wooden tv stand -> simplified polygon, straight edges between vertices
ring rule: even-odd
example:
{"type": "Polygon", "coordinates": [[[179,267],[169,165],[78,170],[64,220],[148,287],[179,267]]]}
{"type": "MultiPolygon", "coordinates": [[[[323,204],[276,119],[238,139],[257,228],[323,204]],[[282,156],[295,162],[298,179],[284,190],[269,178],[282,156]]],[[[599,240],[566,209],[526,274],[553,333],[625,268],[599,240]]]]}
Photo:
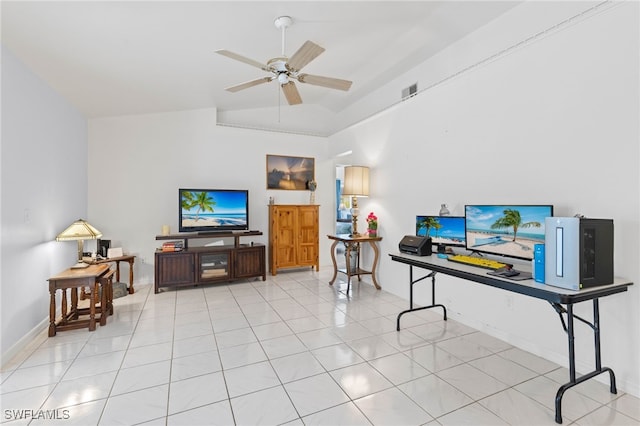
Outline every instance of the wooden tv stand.
{"type": "Polygon", "coordinates": [[[243,237],[249,237],[262,235],[261,231],[243,231],[239,232],[211,233],[185,233],[156,236],[156,240],[183,240],[184,247],[182,251],[166,252],[159,248],[155,254],[155,293],[159,292],[161,287],[171,287],[188,286],[232,281],[236,279],[261,277],[264,282],[266,278],[265,245],[257,243],[241,244],[239,240],[243,237]],[[233,238],[233,245],[222,245],[189,247],[189,240],[196,239],[227,239],[233,238]]]}

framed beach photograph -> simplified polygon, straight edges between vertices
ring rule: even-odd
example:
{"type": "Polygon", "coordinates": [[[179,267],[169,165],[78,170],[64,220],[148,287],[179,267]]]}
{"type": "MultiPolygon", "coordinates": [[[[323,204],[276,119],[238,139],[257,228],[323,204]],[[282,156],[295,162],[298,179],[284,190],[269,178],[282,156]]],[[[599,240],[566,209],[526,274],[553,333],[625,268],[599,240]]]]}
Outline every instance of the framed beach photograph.
{"type": "Polygon", "coordinates": [[[290,190],[307,190],[308,182],[315,180],[315,159],[307,157],[297,157],[277,155],[266,155],[266,169],[267,189],[290,190]]]}

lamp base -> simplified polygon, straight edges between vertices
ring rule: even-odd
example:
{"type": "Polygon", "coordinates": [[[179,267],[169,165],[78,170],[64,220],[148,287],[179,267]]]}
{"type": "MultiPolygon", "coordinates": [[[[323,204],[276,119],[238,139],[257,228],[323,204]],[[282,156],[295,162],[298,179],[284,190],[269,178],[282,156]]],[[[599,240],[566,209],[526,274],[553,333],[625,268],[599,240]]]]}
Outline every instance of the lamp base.
{"type": "Polygon", "coordinates": [[[356,196],[352,196],[352,206],[351,210],[352,216],[352,231],[350,235],[350,237],[360,237],[361,235],[358,231],[357,227],[357,223],[359,212],[359,210],[356,196]]]}
{"type": "Polygon", "coordinates": [[[74,269],[83,269],[88,267],[89,265],[88,263],[80,262],[79,262],[69,268],[74,269]]]}

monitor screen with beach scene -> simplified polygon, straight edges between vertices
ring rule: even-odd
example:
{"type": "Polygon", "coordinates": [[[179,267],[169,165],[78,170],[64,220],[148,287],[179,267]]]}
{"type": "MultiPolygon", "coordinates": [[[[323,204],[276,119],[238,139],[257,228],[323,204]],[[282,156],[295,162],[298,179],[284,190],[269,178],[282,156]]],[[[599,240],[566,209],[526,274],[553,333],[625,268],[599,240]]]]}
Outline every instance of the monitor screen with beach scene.
{"type": "Polygon", "coordinates": [[[179,232],[220,232],[249,229],[248,218],[249,211],[248,204],[248,190],[210,189],[179,189],[179,232]]]}
{"type": "Polygon", "coordinates": [[[442,247],[465,247],[465,218],[462,216],[440,216],[418,215],[416,218],[416,235],[430,237],[432,240],[432,244],[442,247]]]}
{"type": "Polygon", "coordinates": [[[553,205],[465,205],[466,248],[470,251],[527,260],[534,259],[534,244],[543,244],[545,240],[545,218],[553,216],[553,205]]]}

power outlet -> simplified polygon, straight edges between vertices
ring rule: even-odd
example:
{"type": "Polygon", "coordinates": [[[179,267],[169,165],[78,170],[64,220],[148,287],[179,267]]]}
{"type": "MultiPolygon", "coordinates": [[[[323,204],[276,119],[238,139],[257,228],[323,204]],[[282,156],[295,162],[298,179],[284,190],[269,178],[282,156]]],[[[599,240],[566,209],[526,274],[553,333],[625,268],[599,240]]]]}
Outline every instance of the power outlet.
{"type": "Polygon", "coordinates": [[[506,307],[510,310],[513,310],[514,308],[514,299],[512,295],[506,295],[505,298],[506,307]]]}

